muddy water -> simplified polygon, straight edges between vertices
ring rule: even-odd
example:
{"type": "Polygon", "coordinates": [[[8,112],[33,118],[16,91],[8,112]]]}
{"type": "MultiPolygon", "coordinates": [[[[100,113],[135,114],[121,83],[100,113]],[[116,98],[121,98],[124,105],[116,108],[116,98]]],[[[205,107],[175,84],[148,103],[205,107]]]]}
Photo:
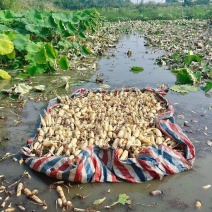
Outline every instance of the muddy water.
{"type": "MultiPolygon", "coordinates": [[[[195,211],[194,204],[196,200],[202,201],[202,206],[201,211],[212,211],[212,195],[211,188],[204,190],[201,187],[208,184],[212,184],[211,163],[212,163],[211,148],[207,142],[212,141],[212,113],[209,109],[212,105],[212,98],[206,96],[201,91],[184,95],[179,94],[169,91],[167,97],[175,106],[175,116],[177,124],[181,127],[195,145],[197,152],[197,157],[192,170],[166,177],[161,180],[154,180],[149,182],[137,184],[121,183],[74,184],[65,189],[67,199],[72,201],[75,207],[86,208],[92,205],[93,201],[100,198],[107,197],[102,206],[97,207],[101,211],[105,211],[104,206],[109,205],[118,200],[118,195],[124,193],[128,195],[132,201],[132,211],[186,211],[190,212],[195,211]],[[157,196],[150,196],[149,192],[157,189],[162,190],[165,194],[157,196]],[[81,199],[76,198],[76,193],[88,197],[81,199]],[[184,121],[188,121],[188,126],[184,126],[184,121]]],[[[1,100],[0,104],[0,136],[1,138],[0,155],[4,155],[7,152],[14,153],[18,161],[14,162],[13,157],[0,162],[0,175],[5,175],[8,185],[17,181],[26,169],[32,178],[23,177],[26,184],[30,189],[37,188],[41,199],[45,199],[48,205],[48,211],[56,211],[55,206],[55,202],[57,195],[55,191],[48,186],[55,181],[31,170],[23,164],[19,164],[22,155],[19,152],[21,146],[25,145],[27,139],[34,135],[37,126],[39,121],[39,114],[48,102],[46,101],[35,102],[26,98],[27,102],[25,107],[21,111],[10,107],[10,103],[5,104],[6,96],[0,96],[1,100]],[[16,126],[14,120],[21,120],[22,121],[16,126]]],[[[110,85],[111,88],[120,88],[124,86],[136,86],[142,88],[146,86],[157,87],[157,84],[164,83],[170,85],[175,84],[175,77],[168,71],[161,68],[154,64],[155,60],[161,53],[144,47],[144,39],[135,33],[134,35],[125,35],[117,45],[117,48],[110,51],[107,56],[101,59],[99,63],[99,69],[96,74],[104,73],[104,83],[110,85]],[[132,66],[142,66],[145,71],[135,74],[129,71],[132,66]],[[126,54],[129,49],[133,52],[130,58],[126,54]]],[[[79,86],[74,85],[67,91],[63,88],[57,89],[57,93],[68,93],[78,87],[84,87],[89,89],[98,87],[99,85],[95,83],[96,76],[93,71],[83,77],[90,81],[79,86]]],[[[13,205],[23,203],[30,212],[33,208],[37,211],[42,211],[41,207],[34,205],[26,200],[24,195],[19,198],[10,197],[13,205]]],[[[120,206],[116,205],[111,211],[128,211],[127,206],[120,206]]],[[[45,83],[46,78],[38,77],[32,80],[45,83]]],[[[46,97],[51,100],[55,95],[50,90],[46,97]]],[[[78,78],[82,80],[82,76],[74,74],[75,82],[78,78]]],[[[22,102],[12,102],[18,107],[22,102]]],[[[60,76],[51,76],[51,79],[56,79],[60,76]]]]}

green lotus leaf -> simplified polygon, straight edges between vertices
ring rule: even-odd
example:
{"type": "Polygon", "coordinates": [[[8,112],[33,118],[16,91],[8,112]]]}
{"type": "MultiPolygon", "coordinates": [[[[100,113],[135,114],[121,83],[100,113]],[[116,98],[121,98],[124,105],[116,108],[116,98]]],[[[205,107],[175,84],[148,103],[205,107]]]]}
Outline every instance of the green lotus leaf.
{"type": "Polygon", "coordinates": [[[9,10],[4,10],[5,18],[8,19],[13,19],[14,18],[14,14],[15,14],[13,11],[9,10]]]}
{"type": "Polygon", "coordinates": [[[68,21],[67,16],[65,13],[53,13],[52,16],[54,19],[62,21],[68,21]]]}
{"type": "Polygon", "coordinates": [[[36,53],[34,57],[35,62],[39,64],[46,64],[47,58],[46,50],[44,47],[36,53]]]}
{"type": "Polygon", "coordinates": [[[13,29],[13,31],[7,31],[3,33],[8,36],[9,40],[11,40],[11,41],[17,37],[17,36],[21,36],[20,35],[17,31],[16,33],[13,29]]]}
{"type": "Polygon", "coordinates": [[[10,42],[10,38],[6,35],[4,34],[0,34],[0,39],[5,40],[9,40],[10,42]]]}
{"type": "Polygon", "coordinates": [[[200,57],[197,55],[187,55],[184,61],[185,64],[190,65],[192,61],[199,62],[197,63],[201,64],[201,60],[202,61],[200,57]]]}
{"type": "Polygon", "coordinates": [[[3,34],[0,34],[0,55],[4,55],[9,54],[14,50],[14,46],[13,42],[9,40],[9,37],[3,34]]]}
{"type": "Polygon", "coordinates": [[[5,71],[0,69],[0,77],[6,80],[11,79],[11,76],[5,71]]]}
{"type": "Polygon", "coordinates": [[[73,48],[78,49],[79,48],[79,44],[77,42],[73,41],[71,44],[73,48]]]}
{"type": "Polygon", "coordinates": [[[29,65],[27,68],[27,72],[30,76],[34,76],[38,74],[43,74],[45,71],[46,66],[44,64],[43,68],[41,64],[41,66],[38,64],[39,65],[33,64],[29,65]]]}
{"type": "Polygon", "coordinates": [[[32,10],[28,10],[27,13],[28,13],[27,16],[28,20],[33,23],[37,21],[42,19],[41,12],[38,11],[34,9],[30,9],[32,10]]]}
{"type": "Polygon", "coordinates": [[[12,11],[8,10],[1,10],[0,13],[0,19],[4,21],[5,22],[13,21],[14,19],[14,13],[12,11]]]}
{"type": "Polygon", "coordinates": [[[57,50],[55,49],[51,43],[47,43],[45,46],[47,56],[49,57],[47,58],[55,59],[56,59],[56,58],[58,54],[57,50]]]}
{"type": "Polygon", "coordinates": [[[40,45],[37,44],[33,42],[31,42],[27,44],[26,48],[27,52],[32,53],[36,52],[40,49],[40,45]]]}
{"type": "Polygon", "coordinates": [[[71,20],[70,20],[72,24],[79,24],[80,22],[80,17],[78,15],[74,14],[71,20]]]}
{"type": "Polygon", "coordinates": [[[8,59],[14,59],[16,55],[16,52],[14,50],[9,54],[7,54],[8,59]]]}
{"type": "Polygon", "coordinates": [[[201,88],[203,89],[202,90],[206,92],[210,91],[212,88],[212,82],[208,82],[210,81],[206,82],[206,86],[201,88]]]}
{"type": "Polygon", "coordinates": [[[0,32],[3,32],[12,31],[14,30],[2,24],[0,24],[0,32]]]}
{"type": "Polygon", "coordinates": [[[79,32],[78,34],[80,38],[85,39],[87,38],[85,34],[83,32],[79,32]]]}
{"type": "Polygon", "coordinates": [[[176,77],[177,79],[176,83],[179,84],[191,84],[195,83],[195,77],[193,73],[188,69],[182,68],[184,69],[182,69],[178,72],[176,77]]]}
{"type": "Polygon", "coordinates": [[[66,56],[62,56],[59,60],[59,64],[60,66],[63,70],[67,70],[70,66],[70,62],[69,62],[67,57],[66,56]]]}
{"type": "Polygon", "coordinates": [[[130,71],[134,73],[138,73],[143,71],[145,69],[143,67],[133,66],[130,71]]]}
{"type": "Polygon", "coordinates": [[[25,50],[26,47],[28,43],[28,39],[27,41],[26,38],[22,37],[16,37],[13,41],[16,49],[19,51],[21,51],[25,50]]]}
{"type": "Polygon", "coordinates": [[[32,24],[27,24],[25,27],[25,29],[29,31],[38,35],[38,36],[42,36],[42,37],[46,36],[49,32],[49,28],[44,26],[32,24]]]}
{"type": "Polygon", "coordinates": [[[58,23],[58,27],[61,32],[67,31],[66,30],[64,23],[60,20],[58,23]]]}
{"type": "Polygon", "coordinates": [[[75,28],[74,24],[68,23],[66,25],[67,30],[73,33],[76,32],[77,29],[75,28]]]}
{"type": "Polygon", "coordinates": [[[55,19],[51,16],[49,16],[47,20],[47,24],[48,23],[50,27],[55,28],[57,25],[55,19]]]}
{"type": "Polygon", "coordinates": [[[90,55],[92,53],[91,49],[87,47],[84,45],[81,47],[81,53],[85,55],[90,55]]]}
{"type": "Polygon", "coordinates": [[[174,85],[170,87],[171,90],[179,93],[183,93],[196,92],[198,91],[198,87],[193,86],[186,84],[182,85],[174,85]]]}
{"type": "Polygon", "coordinates": [[[79,31],[83,32],[87,30],[87,28],[86,24],[81,22],[79,25],[79,31]]]}

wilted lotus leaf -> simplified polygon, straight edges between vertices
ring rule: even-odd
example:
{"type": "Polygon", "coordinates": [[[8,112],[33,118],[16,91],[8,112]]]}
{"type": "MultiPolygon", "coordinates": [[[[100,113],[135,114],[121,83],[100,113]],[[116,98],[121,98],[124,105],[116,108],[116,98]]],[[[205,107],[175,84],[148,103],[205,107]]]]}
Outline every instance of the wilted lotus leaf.
{"type": "Polygon", "coordinates": [[[34,89],[38,91],[44,91],[45,89],[45,85],[36,85],[38,86],[34,86],[34,89]]]}
{"type": "Polygon", "coordinates": [[[9,54],[14,50],[14,45],[7,35],[1,34],[0,35],[0,55],[4,55],[9,54]]]}
{"type": "Polygon", "coordinates": [[[13,85],[15,86],[8,89],[3,89],[2,91],[3,93],[14,94],[23,95],[29,92],[30,89],[31,91],[32,87],[25,84],[25,83],[21,83],[17,85],[13,85]]]}
{"type": "Polygon", "coordinates": [[[186,84],[182,85],[175,85],[170,87],[171,90],[177,92],[182,93],[197,92],[198,91],[198,87],[193,86],[186,84]]]}
{"type": "Polygon", "coordinates": [[[2,78],[7,80],[12,78],[11,77],[6,71],[0,69],[0,77],[2,77],[2,78]]]}

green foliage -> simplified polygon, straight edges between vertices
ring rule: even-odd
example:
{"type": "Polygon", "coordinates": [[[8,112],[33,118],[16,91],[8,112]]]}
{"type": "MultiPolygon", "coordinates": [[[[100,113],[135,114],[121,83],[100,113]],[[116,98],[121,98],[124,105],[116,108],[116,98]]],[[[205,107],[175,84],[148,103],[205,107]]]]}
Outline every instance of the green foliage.
{"type": "Polygon", "coordinates": [[[163,4],[150,3],[146,3],[144,4],[140,4],[136,6],[129,7],[123,7],[118,9],[116,8],[105,8],[99,9],[100,13],[109,21],[140,20],[146,21],[151,20],[166,20],[187,19],[207,19],[211,17],[212,5],[193,5],[190,7],[184,7],[181,3],[163,4]]]}
{"type": "Polygon", "coordinates": [[[145,69],[143,67],[133,66],[130,71],[134,73],[138,73],[143,71],[145,69]]]}
{"type": "Polygon", "coordinates": [[[119,196],[118,201],[113,203],[110,207],[110,208],[115,205],[118,204],[123,204],[121,205],[129,204],[130,205],[131,204],[131,200],[130,200],[128,195],[124,194],[119,194],[119,196]]]}
{"type": "Polygon", "coordinates": [[[205,83],[207,84],[203,87],[202,88],[203,91],[207,92],[211,90],[212,88],[212,82],[209,81],[205,83]]]}
{"type": "Polygon", "coordinates": [[[4,55],[9,54],[14,50],[14,45],[12,41],[11,42],[8,36],[4,34],[0,34],[0,55],[4,55]]]}
{"type": "Polygon", "coordinates": [[[187,55],[184,60],[184,64],[189,65],[190,65],[192,61],[193,61],[197,62],[201,64],[201,58],[197,55],[187,55]]]}
{"type": "Polygon", "coordinates": [[[53,0],[53,2],[55,5],[60,7],[64,9],[71,9],[69,10],[81,9],[97,7],[97,8],[104,7],[102,8],[109,7],[119,7],[128,5],[132,4],[130,0],[101,0],[103,1],[89,0],[90,1],[86,0],[53,0]]]}
{"type": "Polygon", "coordinates": [[[70,66],[70,64],[66,56],[62,56],[59,60],[59,64],[60,66],[63,70],[67,70],[70,66]]]}
{"type": "Polygon", "coordinates": [[[0,30],[2,34],[0,34],[0,54],[8,56],[5,59],[5,66],[9,68],[18,69],[22,68],[28,75],[32,76],[43,73],[54,72],[59,69],[67,70],[70,66],[69,59],[65,56],[59,56],[60,54],[67,55],[71,48],[75,49],[72,54],[80,53],[86,56],[92,53],[91,49],[86,46],[87,35],[92,34],[98,26],[97,22],[101,21],[99,14],[95,9],[91,10],[64,12],[44,12],[33,9],[29,9],[23,13],[16,13],[9,10],[4,10],[0,11],[0,23],[3,27],[0,30]],[[74,41],[71,44],[70,40],[72,37],[74,41]],[[11,60],[9,64],[7,60],[11,60]]]}

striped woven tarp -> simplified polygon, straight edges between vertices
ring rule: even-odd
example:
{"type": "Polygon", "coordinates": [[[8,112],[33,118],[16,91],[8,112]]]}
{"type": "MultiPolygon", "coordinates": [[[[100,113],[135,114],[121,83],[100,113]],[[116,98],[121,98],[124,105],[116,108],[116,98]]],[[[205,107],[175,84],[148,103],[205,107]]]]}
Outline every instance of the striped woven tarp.
{"type": "MultiPolygon", "coordinates": [[[[80,152],[80,154],[73,160],[72,160],[65,156],[55,157],[54,156],[48,157],[30,157],[25,160],[25,163],[32,169],[39,172],[60,180],[84,183],[93,182],[117,182],[121,181],[134,182],[140,182],[149,181],[153,179],[160,179],[165,176],[191,169],[195,159],[195,149],[193,145],[186,135],[184,134],[179,126],[175,124],[173,115],[174,113],[174,109],[170,102],[161,95],[159,91],[157,93],[160,99],[167,103],[167,109],[165,113],[159,115],[156,121],[159,129],[165,134],[173,138],[181,147],[183,154],[164,145],[150,146],[146,149],[140,152],[137,158],[129,158],[125,160],[120,160],[118,156],[118,150],[111,147],[90,146],[80,152]]],[[[71,97],[84,95],[88,91],[85,89],[79,89],[71,95],[71,97]]],[[[47,111],[58,102],[58,99],[54,99],[49,102],[47,111]]],[[[156,92],[148,87],[149,92],[156,92]]]]}

